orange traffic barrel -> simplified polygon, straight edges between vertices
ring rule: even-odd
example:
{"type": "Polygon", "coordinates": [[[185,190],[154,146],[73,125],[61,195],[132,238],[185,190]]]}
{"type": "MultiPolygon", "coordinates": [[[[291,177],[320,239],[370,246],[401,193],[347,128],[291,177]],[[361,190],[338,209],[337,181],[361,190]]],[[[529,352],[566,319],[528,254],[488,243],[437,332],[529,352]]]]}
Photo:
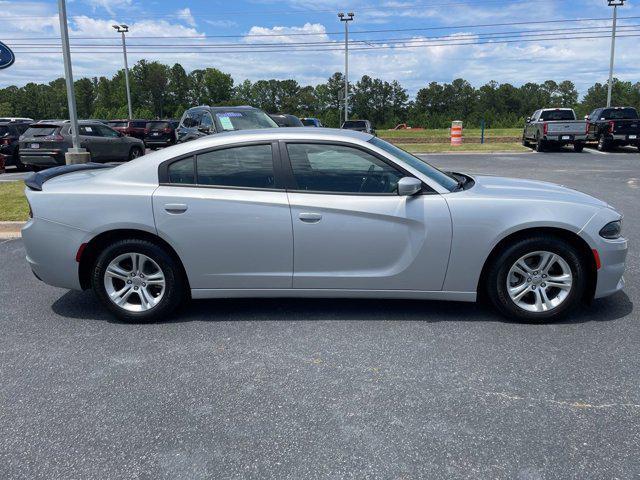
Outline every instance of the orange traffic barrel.
{"type": "Polygon", "coordinates": [[[463,137],[463,121],[452,121],[451,132],[450,136],[451,138],[451,145],[461,145],[463,137]]]}

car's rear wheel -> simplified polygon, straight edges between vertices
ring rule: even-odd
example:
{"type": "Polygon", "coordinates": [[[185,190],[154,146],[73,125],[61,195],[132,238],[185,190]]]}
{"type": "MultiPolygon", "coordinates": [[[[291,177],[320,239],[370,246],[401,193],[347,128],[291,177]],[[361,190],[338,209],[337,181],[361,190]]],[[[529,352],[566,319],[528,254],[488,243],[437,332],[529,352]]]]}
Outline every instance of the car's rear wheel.
{"type": "Polygon", "coordinates": [[[116,317],[128,322],[147,322],[161,319],[170,314],[180,303],[184,297],[184,281],[181,274],[181,270],[174,259],[161,247],[147,240],[128,239],[119,241],[107,247],[97,258],[91,278],[92,288],[99,299],[116,317]]]}
{"type": "Polygon", "coordinates": [[[141,148],[137,147],[132,147],[129,154],[129,160],[132,160],[137,158],[143,155],[143,152],[141,148]]]}
{"type": "Polygon", "coordinates": [[[537,152],[545,152],[546,142],[538,136],[536,138],[536,144],[535,148],[537,152]]]}
{"type": "Polygon", "coordinates": [[[585,291],[587,271],[580,254],[575,247],[563,239],[554,237],[532,237],[517,241],[500,252],[488,271],[487,280],[487,293],[495,307],[504,315],[510,318],[532,322],[540,322],[557,320],[576,307],[583,297],[585,291]]]}
{"type": "Polygon", "coordinates": [[[606,151],[610,150],[611,146],[610,142],[608,141],[604,135],[601,135],[598,141],[597,149],[600,151],[606,151]]]}

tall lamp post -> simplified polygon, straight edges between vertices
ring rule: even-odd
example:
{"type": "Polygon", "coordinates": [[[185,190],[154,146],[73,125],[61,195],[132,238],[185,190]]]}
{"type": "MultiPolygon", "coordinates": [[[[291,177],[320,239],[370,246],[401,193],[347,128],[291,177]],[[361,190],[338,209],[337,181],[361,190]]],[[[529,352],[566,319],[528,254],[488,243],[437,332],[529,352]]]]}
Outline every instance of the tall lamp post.
{"type": "Polygon", "coordinates": [[[126,92],[127,96],[128,110],[128,118],[133,120],[131,97],[130,92],[129,75],[126,46],[125,33],[129,32],[129,27],[125,23],[120,25],[113,25],[112,27],[119,33],[121,33],[123,51],[125,74],[126,92]]]}
{"type": "Polygon", "coordinates": [[[613,73],[614,64],[615,46],[616,31],[617,15],[617,7],[624,5],[625,0],[608,0],[608,6],[613,6],[612,34],[611,45],[610,65],[609,74],[608,88],[607,99],[607,107],[611,106],[612,95],[613,73]]]}
{"type": "Polygon", "coordinates": [[[65,0],[58,0],[59,19],[61,35],[63,58],[67,95],[69,114],[72,130],[72,148],[68,149],[65,155],[65,164],[87,163],[91,159],[90,155],[85,149],[80,147],[79,129],[76,106],[69,40],[66,7],[65,0]]]}
{"type": "Polygon", "coordinates": [[[348,119],[348,97],[349,93],[348,80],[348,23],[354,20],[354,13],[350,12],[345,15],[342,11],[338,15],[341,22],[344,22],[345,26],[345,75],[344,82],[345,80],[344,93],[344,121],[346,122],[348,119]]]}

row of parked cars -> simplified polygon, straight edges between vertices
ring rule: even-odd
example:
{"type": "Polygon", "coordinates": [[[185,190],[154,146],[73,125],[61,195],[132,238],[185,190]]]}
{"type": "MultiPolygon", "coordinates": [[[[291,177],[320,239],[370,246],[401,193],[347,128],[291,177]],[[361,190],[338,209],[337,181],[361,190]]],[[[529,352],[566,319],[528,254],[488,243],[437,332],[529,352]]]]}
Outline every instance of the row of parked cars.
{"type": "MultiPolygon", "coordinates": [[[[80,146],[90,153],[92,162],[126,161],[144,155],[146,148],[154,149],[188,141],[204,136],[228,131],[280,127],[324,127],[318,118],[301,118],[287,114],[276,114],[270,115],[259,109],[248,106],[226,107],[198,106],[187,109],[180,120],[148,120],[136,119],[114,120],[80,120],[79,125],[80,146]]],[[[14,165],[20,170],[30,169],[36,171],[65,163],[65,154],[72,145],[72,126],[68,120],[41,120],[37,122],[28,118],[0,118],[0,164],[14,165]]],[[[367,132],[375,135],[375,131],[368,120],[351,120],[343,123],[342,128],[367,132]]]]}
{"type": "Polygon", "coordinates": [[[522,138],[523,146],[535,148],[539,153],[553,147],[560,147],[564,145],[572,145],[576,152],[582,152],[586,142],[595,142],[599,151],[606,151],[616,147],[634,145],[640,150],[640,120],[637,110],[632,107],[602,107],[594,110],[582,120],[578,120],[574,111],[569,108],[550,108],[537,110],[533,115],[526,120],[522,138]]]}

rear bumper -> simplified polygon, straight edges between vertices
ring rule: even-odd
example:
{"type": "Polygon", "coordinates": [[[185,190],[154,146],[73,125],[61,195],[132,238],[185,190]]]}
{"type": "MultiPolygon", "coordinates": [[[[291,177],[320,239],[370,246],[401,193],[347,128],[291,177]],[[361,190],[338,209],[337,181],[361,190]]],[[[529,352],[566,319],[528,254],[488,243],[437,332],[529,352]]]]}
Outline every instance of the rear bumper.
{"type": "Polygon", "coordinates": [[[619,134],[615,134],[611,136],[611,137],[613,141],[621,143],[635,144],[639,144],[640,140],[640,134],[631,134],[632,137],[635,136],[636,138],[629,138],[629,135],[625,134],[626,135],[619,134]]]}
{"type": "Polygon", "coordinates": [[[568,133],[570,134],[549,134],[544,136],[544,140],[550,142],[566,143],[585,142],[587,138],[587,134],[574,134],[568,133]],[[562,138],[564,137],[570,137],[568,138],[562,138]]]}
{"type": "Polygon", "coordinates": [[[145,138],[144,141],[145,145],[151,145],[156,146],[154,145],[166,146],[175,143],[175,139],[165,139],[145,138]]]}
{"type": "Polygon", "coordinates": [[[21,163],[28,165],[47,167],[53,166],[64,165],[65,161],[64,152],[57,150],[29,151],[25,151],[21,150],[19,155],[21,163]]]}
{"type": "Polygon", "coordinates": [[[81,290],[78,265],[75,259],[77,251],[87,235],[86,232],[64,225],[39,218],[35,218],[28,221],[21,231],[26,251],[26,259],[36,277],[47,284],[58,287],[77,290],[81,290]]]}

